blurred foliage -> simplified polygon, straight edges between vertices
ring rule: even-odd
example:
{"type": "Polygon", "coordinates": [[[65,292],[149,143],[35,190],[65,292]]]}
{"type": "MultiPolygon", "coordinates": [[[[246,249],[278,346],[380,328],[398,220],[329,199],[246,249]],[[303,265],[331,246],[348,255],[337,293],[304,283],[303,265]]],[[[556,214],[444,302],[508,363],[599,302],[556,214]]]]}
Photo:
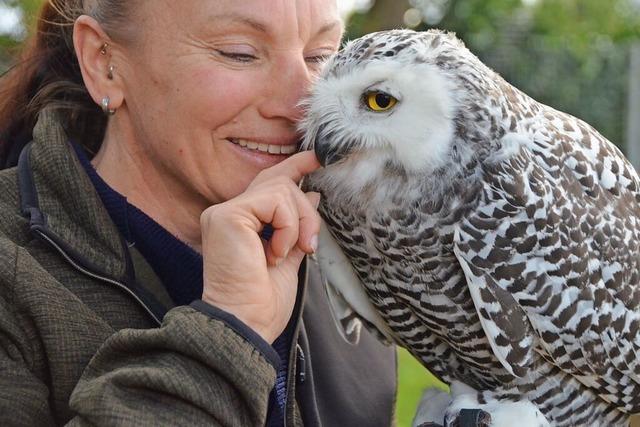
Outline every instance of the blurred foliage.
{"type": "Polygon", "coordinates": [[[44,0],[0,0],[0,14],[4,13],[7,14],[13,9],[18,9],[22,18],[22,22],[18,33],[0,33],[0,73],[9,66],[13,57],[27,34],[28,29],[33,29],[34,25],[33,21],[43,1],[44,0]]]}
{"type": "Polygon", "coordinates": [[[418,404],[421,398],[423,391],[427,388],[436,387],[446,391],[449,391],[447,386],[423,368],[421,364],[415,359],[404,349],[398,349],[398,381],[399,385],[398,392],[396,410],[396,419],[398,427],[406,427],[410,426],[418,404]]]}
{"type": "Polygon", "coordinates": [[[348,38],[352,39],[369,32],[392,28],[406,27],[411,11],[423,20],[414,29],[421,30],[435,27],[455,32],[480,59],[499,73],[508,81],[538,101],[581,118],[592,125],[613,142],[624,148],[630,44],[640,42],[640,0],[376,0],[368,11],[354,13],[347,24],[348,38]]]}
{"type": "Polygon", "coordinates": [[[416,29],[425,29],[432,26],[456,32],[460,37],[466,40],[465,36],[476,37],[485,33],[491,35],[490,40],[498,41],[508,28],[517,25],[522,32],[531,35],[542,35],[555,42],[563,41],[562,45],[588,55],[589,46],[593,40],[604,37],[615,43],[640,38],[640,1],[635,0],[443,0],[374,0],[369,10],[352,14],[348,24],[348,38],[355,38],[369,32],[405,26],[403,19],[405,12],[409,9],[415,8],[423,12],[424,23],[416,29]],[[429,16],[440,10],[445,10],[444,14],[435,25],[429,25],[429,16]]]}
{"type": "MultiPolygon", "coordinates": [[[[20,10],[23,18],[22,25],[23,29],[30,29],[34,28],[34,21],[38,11],[44,0],[0,0],[0,6],[6,13],[6,10],[16,8],[20,10]]],[[[0,48],[4,49],[18,46],[23,41],[23,37],[15,37],[15,35],[9,34],[0,34],[0,48]]]]}

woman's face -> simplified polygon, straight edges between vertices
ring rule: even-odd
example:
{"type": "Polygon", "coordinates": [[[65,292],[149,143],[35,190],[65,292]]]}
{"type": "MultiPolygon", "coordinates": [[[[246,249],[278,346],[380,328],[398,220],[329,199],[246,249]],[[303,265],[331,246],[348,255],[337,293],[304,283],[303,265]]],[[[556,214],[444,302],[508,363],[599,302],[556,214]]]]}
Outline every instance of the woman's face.
{"type": "Polygon", "coordinates": [[[342,31],[335,0],[160,0],[140,3],[135,40],[125,49],[126,67],[123,73],[125,85],[125,114],[130,124],[135,144],[144,154],[145,166],[154,168],[177,185],[182,197],[195,197],[208,204],[224,201],[242,192],[260,171],[279,162],[296,149],[297,139],[295,125],[301,114],[298,103],[308,90],[313,75],[319,71],[319,62],[338,49],[342,31]]]}

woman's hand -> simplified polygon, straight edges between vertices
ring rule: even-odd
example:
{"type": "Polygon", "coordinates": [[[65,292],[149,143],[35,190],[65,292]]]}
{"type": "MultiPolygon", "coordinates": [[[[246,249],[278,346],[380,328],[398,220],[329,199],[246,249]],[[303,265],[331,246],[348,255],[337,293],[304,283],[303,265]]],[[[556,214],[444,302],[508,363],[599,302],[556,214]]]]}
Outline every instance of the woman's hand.
{"type": "Polygon", "coordinates": [[[318,193],[304,193],[296,185],[304,176],[320,167],[314,153],[308,151],[296,154],[276,165],[259,173],[244,193],[228,201],[211,207],[204,211],[201,218],[204,281],[203,300],[234,315],[271,343],[280,335],[286,326],[292,313],[297,293],[298,269],[305,254],[313,253],[316,249],[320,220],[316,210],[320,197],[318,193]],[[261,239],[259,233],[268,222],[273,226],[273,234],[268,243],[261,239]]]}

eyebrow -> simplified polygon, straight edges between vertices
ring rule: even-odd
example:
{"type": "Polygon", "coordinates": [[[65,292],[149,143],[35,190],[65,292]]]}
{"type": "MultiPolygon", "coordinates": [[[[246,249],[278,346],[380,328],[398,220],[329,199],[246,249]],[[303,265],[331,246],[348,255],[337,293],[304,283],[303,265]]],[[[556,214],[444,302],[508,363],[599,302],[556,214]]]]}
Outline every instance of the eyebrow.
{"type": "MultiPolygon", "coordinates": [[[[261,33],[268,33],[268,27],[264,24],[254,19],[238,14],[231,13],[229,14],[223,14],[212,16],[210,19],[220,21],[231,21],[231,22],[247,26],[261,33]]],[[[322,25],[315,35],[323,34],[331,31],[337,27],[342,31],[342,21],[336,20],[322,25]]]]}

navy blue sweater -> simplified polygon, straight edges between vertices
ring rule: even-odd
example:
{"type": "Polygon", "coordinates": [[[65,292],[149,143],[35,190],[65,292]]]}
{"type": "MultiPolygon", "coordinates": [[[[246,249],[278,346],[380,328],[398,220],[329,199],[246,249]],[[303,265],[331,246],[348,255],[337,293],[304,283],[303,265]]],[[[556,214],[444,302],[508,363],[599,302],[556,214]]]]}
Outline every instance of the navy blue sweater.
{"type": "MultiPolygon", "coordinates": [[[[160,279],[176,305],[188,305],[202,297],[203,284],[202,280],[203,266],[201,255],[186,244],[175,237],[143,212],[128,202],[125,197],[113,189],[99,176],[80,146],[73,144],[75,150],[82,165],[86,171],[111,218],[130,246],[134,245],[143,256],[160,279]]],[[[270,396],[269,426],[282,426],[284,422],[284,412],[286,405],[286,387],[288,360],[292,331],[288,329],[275,340],[272,346],[280,358],[275,387],[270,396]]],[[[247,326],[235,324],[235,328],[247,326]]],[[[246,337],[254,334],[242,334],[246,337]]]]}

